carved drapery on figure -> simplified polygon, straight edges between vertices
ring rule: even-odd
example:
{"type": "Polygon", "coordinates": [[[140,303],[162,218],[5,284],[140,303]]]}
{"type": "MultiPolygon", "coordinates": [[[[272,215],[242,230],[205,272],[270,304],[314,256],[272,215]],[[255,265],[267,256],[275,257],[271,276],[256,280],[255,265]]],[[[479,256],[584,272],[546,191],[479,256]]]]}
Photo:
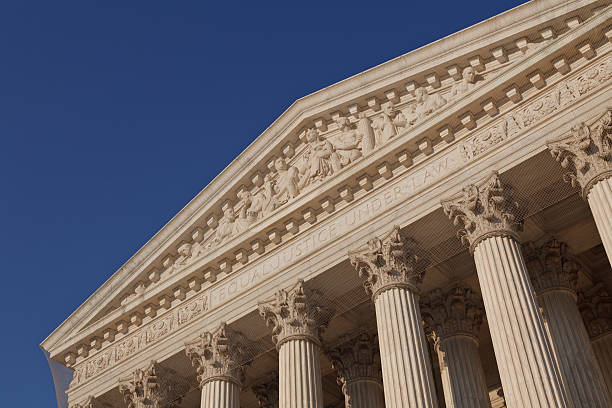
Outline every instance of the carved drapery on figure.
{"type": "Polygon", "coordinates": [[[523,251],[526,264],[534,289],[538,294],[549,289],[562,288],[575,292],[578,278],[579,263],[575,259],[569,252],[566,244],[558,241],[554,238],[550,238],[545,244],[539,246],[532,242],[526,243],[523,247],[523,251]]]}
{"type": "Polygon", "coordinates": [[[119,390],[123,396],[128,408],[169,408],[178,406],[182,397],[186,394],[190,387],[186,380],[182,379],[175,371],[164,367],[153,360],[146,368],[134,370],[131,375],[120,379],[119,390]]]}
{"type": "Polygon", "coordinates": [[[575,188],[577,184],[581,188],[583,197],[586,198],[592,187],[599,181],[612,176],[612,108],[608,108],[604,114],[591,125],[581,123],[573,127],[569,135],[549,141],[547,145],[553,157],[560,163],[562,167],[569,170],[564,176],[564,180],[571,183],[575,188]]]}
{"type": "Polygon", "coordinates": [[[477,184],[471,184],[466,187],[457,196],[441,202],[443,209],[456,226],[460,228],[457,234],[463,244],[469,243],[472,252],[479,242],[491,236],[503,236],[510,235],[517,238],[516,234],[522,230],[522,223],[517,220],[518,203],[512,201],[510,188],[502,183],[497,172],[493,172],[488,178],[477,184]]]}
{"type": "Polygon", "coordinates": [[[579,308],[589,335],[593,339],[608,333],[612,333],[612,297],[602,284],[597,284],[587,290],[579,292],[578,297],[579,308]]]}
{"type": "Polygon", "coordinates": [[[270,375],[268,380],[259,383],[250,387],[257,400],[259,408],[279,408],[279,393],[278,374],[279,373],[275,372],[270,375]]]}
{"type": "MultiPolygon", "coordinates": [[[[336,348],[326,351],[332,363],[332,368],[337,371],[337,382],[342,388],[343,393],[347,396],[347,384],[356,381],[370,381],[382,384],[382,373],[377,336],[364,333],[336,348]]],[[[349,399],[350,405],[350,395],[348,395],[349,399]]]]}
{"type": "Polygon", "coordinates": [[[481,297],[471,289],[457,286],[447,291],[443,291],[439,289],[435,289],[422,299],[421,304],[421,311],[428,335],[437,343],[443,338],[455,335],[465,335],[473,337],[477,339],[484,314],[484,307],[481,297]]]}
{"type": "Polygon", "coordinates": [[[424,262],[416,255],[416,243],[411,239],[401,236],[399,226],[395,226],[387,235],[381,238],[375,237],[367,241],[366,247],[354,252],[349,252],[349,259],[351,263],[357,270],[364,283],[365,291],[375,299],[377,295],[387,289],[394,287],[403,287],[413,291],[418,291],[417,285],[423,282],[425,271],[424,262]]]}
{"type": "Polygon", "coordinates": [[[191,360],[193,365],[197,370],[200,387],[203,387],[207,382],[215,380],[220,380],[233,382],[240,385],[244,379],[244,364],[248,357],[247,346],[247,342],[242,334],[231,329],[224,323],[222,323],[215,331],[202,333],[198,338],[191,342],[185,343],[185,351],[187,355],[191,360]]]}
{"type": "Polygon", "coordinates": [[[308,339],[320,345],[319,335],[322,328],[326,326],[334,311],[326,306],[320,293],[306,288],[303,280],[299,280],[292,288],[279,290],[271,299],[259,303],[259,313],[265,319],[266,323],[272,330],[272,338],[278,349],[284,342],[294,339],[308,339]]]}

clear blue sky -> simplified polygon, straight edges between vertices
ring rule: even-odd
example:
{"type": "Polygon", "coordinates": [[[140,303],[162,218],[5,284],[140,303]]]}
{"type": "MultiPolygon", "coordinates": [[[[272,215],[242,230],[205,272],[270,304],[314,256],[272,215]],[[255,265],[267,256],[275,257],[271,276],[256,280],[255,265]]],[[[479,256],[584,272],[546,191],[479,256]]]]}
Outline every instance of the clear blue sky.
{"type": "Polygon", "coordinates": [[[54,407],[55,399],[49,368],[37,345],[296,99],[338,81],[518,5],[521,0],[368,2],[350,1],[267,2],[263,1],[235,2],[175,1],[19,1],[3,1],[0,9],[0,231],[2,287],[2,367],[0,371],[0,407],[54,407]]]}

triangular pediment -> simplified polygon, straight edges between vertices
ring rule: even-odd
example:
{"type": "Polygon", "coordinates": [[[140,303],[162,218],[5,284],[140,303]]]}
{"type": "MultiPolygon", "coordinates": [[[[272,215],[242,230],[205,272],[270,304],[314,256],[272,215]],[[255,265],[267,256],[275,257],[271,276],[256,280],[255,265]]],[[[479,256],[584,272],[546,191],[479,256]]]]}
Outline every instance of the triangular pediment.
{"type": "Polygon", "coordinates": [[[602,1],[587,2],[542,0],[528,3],[298,100],[283,114],[41,344],[59,362],[76,361],[79,351],[111,341],[117,331],[140,325],[144,319],[153,319],[159,312],[177,306],[191,293],[199,291],[282,243],[284,235],[299,233],[301,223],[315,223],[319,214],[332,211],[337,202],[349,202],[356,188],[369,189],[373,179],[387,177],[392,162],[409,166],[413,156],[429,155],[436,143],[453,143],[457,135],[471,133],[480,117],[495,117],[500,102],[520,100],[524,88],[545,88],[547,74],[569,70],[576,54],[590,60],[589,50],[608,40],[605,29],[612,16],[612,10],[602,1]]]}

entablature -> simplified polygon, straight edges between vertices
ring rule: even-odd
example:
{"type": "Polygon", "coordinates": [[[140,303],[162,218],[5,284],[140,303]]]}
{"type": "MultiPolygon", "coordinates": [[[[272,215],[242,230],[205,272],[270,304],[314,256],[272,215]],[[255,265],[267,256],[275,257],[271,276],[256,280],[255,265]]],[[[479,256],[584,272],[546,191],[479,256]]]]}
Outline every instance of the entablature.
{"type": "MultiPolygon", "coordinates": [[[[567,88],[567,95],[561,97],[560,81],[579,76],[578,70],[587,65],[599,65],[596,81],[607,80],[611,71],[609,59],[605,59],[612,31],[607,26],[612,14],[609,6],[589,16],[582,12],[536,23],[532,28],[488,46],[454,58],[431,69],[352,99],[340,105],[304,114],[298,125],[280,133],[254,170],[243,170],[216,200],[208,205],[183,228],[184,232],[171,235],[152,261],[143,263],[128,282],[118,283],[115,293],[121,293],[114,302],[94,309],[95,320],[77,330],[70,338],[53,350],[52,357],[69,365],[80,364],[118,340],[149,332],[139,327],[172,309],[173,322],[181,322],[179,310],[196,315],[205,312],[211,300],[199,294],[213,292],[203,290],[220,285],[221,281],[287,243],[294,237],[312,230],[317,223],[335,217],[337,212],[421,163],[439,159],[446,145],[457,143],[466,162],[484,154],[497,143],[532,123],[528,121],[514,125],[501,117],[505,113],[524,109],[523,117],[540,115],[532,104],[543,104],[552,87],[558,90],[556,98],[569,97],[580,90],[567,88]],[[362,144],[346,149],[339,148],[342,140],[359,137],[362,144]],[[266,202],[273,208],[268,213],[264,210],[266,202]],[[258,212],[249,220],[254,205],[258,212]],[[373,141],[368,152],[366,140],[373,141]]],[[[592,8],[604,3],[594,2],[592,8]]]]}

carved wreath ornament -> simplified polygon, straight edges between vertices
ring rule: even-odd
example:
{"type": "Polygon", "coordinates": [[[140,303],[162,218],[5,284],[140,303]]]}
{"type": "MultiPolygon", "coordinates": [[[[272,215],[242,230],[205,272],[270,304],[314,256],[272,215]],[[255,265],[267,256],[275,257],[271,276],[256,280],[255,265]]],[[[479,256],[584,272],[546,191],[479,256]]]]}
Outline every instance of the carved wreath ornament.
{"type": "Polygon", "coordinates": [[[364,279],[364,285],[366,292],[372,296],[374,301],[380,292],[393,287],[403,287],[417,292],[417,285],[422,283],[425,272],[424,263],[416,254],[416,244],[413,240],[401,236],[399,226],[394,226],[390,233],[380,239],[376,237],[369,240],[363,249],[349,253],[349,260],[359,273],[360,278],[364,279]]]}
{"type": "Polygon", "coordinates": [[[553,157],[560,163],[562,167],[569,170],[564,176],[564,181],[571,183],[573,187],[580,186],[582,190],[582,194],[585,199],[591,188],[599,181],[612,175],[612,108],[608,108],[604,114],[591,125],[581,123],[573,127],[569,135],[548,142],[548,147],[553,157]]]}
{"type": "Polygon", "coordinates": [[[444,211],[459,229],[457,235],[463,244],[470,244],[470,250],[473,251],[479,242],[491,236],[506,235],[516,236],[522,229],[522,223],[517,220],[517,214],[518,204],[512,200],[510,189],[502,184],[497,172],[493,172],[488,178],[477,184],[471,184],[466,187],[455,197],[441,203],[444,211]]]}

